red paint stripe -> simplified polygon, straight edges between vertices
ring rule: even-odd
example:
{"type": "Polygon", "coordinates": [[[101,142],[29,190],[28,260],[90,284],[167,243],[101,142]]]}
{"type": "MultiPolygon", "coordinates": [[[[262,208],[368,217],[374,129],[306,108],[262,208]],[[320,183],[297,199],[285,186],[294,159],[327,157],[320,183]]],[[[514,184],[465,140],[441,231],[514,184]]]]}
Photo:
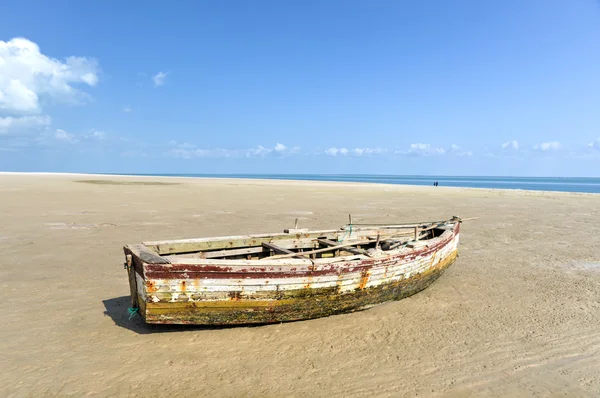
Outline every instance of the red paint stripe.
{"type": "MultiPolygon", "coordinates": [[[[359,262],[353,261],[328,264],[317,264],[315,270],[310,270],[308,266],[237,266],[206,264],[145,264],[144,269],[145,279],[201,279],[205,278],[216,279],[272,279],[335,275],[347,273],[367,271],[373,268],[381,268],[401,262],[409,263],[422,256],[426,256],[450,243],[456,234],[452,234],[449,238],[432,246],[422,248],[406,254],[384,259],[366,259],[359,262]],[[184,278],[183,274],[187,274],[184,278]]],[[[458,233],[458,223],[453,232],[458,233]]]]}

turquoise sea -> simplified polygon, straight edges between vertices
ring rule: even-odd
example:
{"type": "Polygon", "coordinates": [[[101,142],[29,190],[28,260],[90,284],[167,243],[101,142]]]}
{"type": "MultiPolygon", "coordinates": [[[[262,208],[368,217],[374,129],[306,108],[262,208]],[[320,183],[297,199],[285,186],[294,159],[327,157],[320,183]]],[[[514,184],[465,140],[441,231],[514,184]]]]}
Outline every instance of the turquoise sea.
{"type": "Polygon", "coordinates": [[[600,178],[563,177],[559,178],[551,177],[495,177],[439,176],[405,176],[383,175],[368,175],[350,174],[346,175],[312,174],[162,174],[162,176],[208,177],[223,178],[240,178],[263,179],[291,180],[328,181],[359,182],[394,184],[433,186],[434,181],[439,182],[437,186],[504,189],[518,189],[525,190],[600,193],[600,178]]]}

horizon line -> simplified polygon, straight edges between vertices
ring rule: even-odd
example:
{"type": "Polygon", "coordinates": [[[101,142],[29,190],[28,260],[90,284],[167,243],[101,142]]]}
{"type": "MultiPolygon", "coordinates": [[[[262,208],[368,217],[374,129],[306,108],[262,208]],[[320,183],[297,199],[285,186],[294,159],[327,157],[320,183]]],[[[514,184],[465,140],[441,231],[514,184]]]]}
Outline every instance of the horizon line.
{"type": "Polygon", "coordinates": [[[178,176],[183,177],[188,176],[192,177],[197,176],[288,176],[323,176],[327,177],[346,176],[360,176],[383,177],[425,177],[429,178],[438,177],[447,178],[451,177],[470,178],[522,178],[526,179],[541,178],[548,178],[565,179],[569,178],[596,179],[600,178],[600,176],[541,176],[493,175],[460,175],[426,174],[372,174],[352,173],[347,174],[337,173],[333,174],[321,173],[159,173],[143,173],[111,172],[69,172],[39,171],[0,171],[0,174],[37,174],[60,175],[96,175],[119,176],[178,176]]]}

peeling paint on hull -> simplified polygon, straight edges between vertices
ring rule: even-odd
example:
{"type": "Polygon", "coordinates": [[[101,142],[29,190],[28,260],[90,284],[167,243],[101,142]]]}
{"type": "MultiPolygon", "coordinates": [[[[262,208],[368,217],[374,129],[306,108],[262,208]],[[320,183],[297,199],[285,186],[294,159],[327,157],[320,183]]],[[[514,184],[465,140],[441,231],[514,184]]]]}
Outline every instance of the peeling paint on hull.
{"type": "Polygon", "coordinates": [[[160,324],[193,324],[216,325],[264,323],[273,323],[309,319],[357,311],[382,303],[401,299],[417,293],[431,285],[456,258],[454,253],[448,260],[425,273],[417,275],[411,278],[379,287],[370,288],[346,294],[315,294],[302,298],[265,301],[258,303],[250,301],[240,301],[172,303],[147,303],[146,310],[146,322],[160,324]]]}
{"type": "Polygon", "coordinates": [[[131,272],[135,272],[135,286],[131,290],[137,292],[132,301],[138,304],[139,312],[147,323],[160,324],[185,324],[214,325],[274,323],[315,318],[357,311],[382,303],[401,299],[417,293],[431,285],[458,257],[459,224],[439,237],[416,249],[405,249],[394,254],[372,259],[357,259],[333,262],[323,261],[307,265],[300,260],[291,260],[289,265],[236,268],[235,261],[223,263],[208,261],[204,264],[149,264],[135,258],[131,272]]]}

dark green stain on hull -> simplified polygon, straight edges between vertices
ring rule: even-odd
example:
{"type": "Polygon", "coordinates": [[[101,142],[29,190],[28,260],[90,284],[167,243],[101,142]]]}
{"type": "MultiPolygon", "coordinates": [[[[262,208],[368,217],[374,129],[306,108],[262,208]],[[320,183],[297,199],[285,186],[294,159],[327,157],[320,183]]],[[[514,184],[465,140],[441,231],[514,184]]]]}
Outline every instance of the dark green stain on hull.
{"type": "Polygon", "coordinates": [[[316,318],[358,311],[386,302],[399,300],[415,294],[425,289],[441,276],[445,269],[454,263],[458,255],[457,249],[435,266],[423,273],[415,275],[409,278],[375,287],[360,289],[351,292],[340,294],[333,293],[336,289],[299,289],[284,299],[265,302],[258,306],[254,300],[224,301],[218,306],[203,306],[202,303],[190,302],[161,303],[157,304],[150,302],[145,303],[145,311],[141,311],[142,315],[147,323],[158,324],[238,325],[249,324],[261,324],[276,323],[316,318]]]}

